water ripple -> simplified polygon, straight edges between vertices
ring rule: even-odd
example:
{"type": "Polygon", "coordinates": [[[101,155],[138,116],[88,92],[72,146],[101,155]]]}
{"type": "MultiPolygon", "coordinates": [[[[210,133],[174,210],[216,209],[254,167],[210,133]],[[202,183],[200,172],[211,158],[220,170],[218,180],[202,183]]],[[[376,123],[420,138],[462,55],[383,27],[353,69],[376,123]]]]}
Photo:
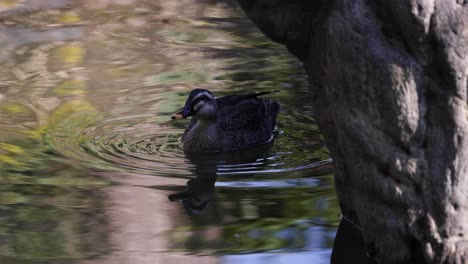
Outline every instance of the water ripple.
{"type": "MultiPolygon", "coordinates": [[[[143,114],[125,114],[118,116],[105,117],[89,113],[90,109],[82,107],[82,111],[67,115],[50,132],[50,142],[53,148],[65,156],[77,159],[96,169],[115,170],[158,176],[187,178],[194,176],[194,172],[201,166],[207,166],[215,167],[219,176],[226,180],[233,177],[238,180],[258,178],[269,179],[292,177],[301,178],[330,173],[332,159],[320,152],[325,148],[316,142],[305,143],[301,140],[295,140],[293,135],[289,135],[290,130],[298,131],[294,123],[283,124],[287,129],[278,133],[272,147],[264,148],[259,151],[255,149],[217,154],[205,157],[212,160],[208,163],[196,155],[188,158],[184,153],[180,139],[187,121],[177,122],[170,122],[166,113],[157,115],[143,114]]],[[[313,133],[310,130],[303,133],[313,133]]]]}
{"type": "Polygon", "coordinates": [[[185,158],[181,145],[179,141],[181,130],[173,127],[168,124],[154,122],[149,115],[133,115],[110,118],[100,122],[94,119],[94,124],[79,131],[71,132],[68,127],[80,127],[78,126],[68,126],[68,124],[75,123],[87,124],[80,114],[75,114],[62,121],[60,126],[55,126],[50,139],[52,147],[63,155],[80,160],[89,166],[99,169],[107,169],[120,170],[145,174],[167,176],[189,175],[187,169],[192,166],[185,158]],[[76,143],[70,146],[69,142],[76,143]]]}

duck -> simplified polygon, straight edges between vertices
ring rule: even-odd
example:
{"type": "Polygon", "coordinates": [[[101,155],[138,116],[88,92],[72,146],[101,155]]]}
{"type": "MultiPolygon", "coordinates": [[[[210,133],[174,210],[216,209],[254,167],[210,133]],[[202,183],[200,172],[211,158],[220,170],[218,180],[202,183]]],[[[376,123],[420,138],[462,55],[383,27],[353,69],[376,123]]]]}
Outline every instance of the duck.
{"type": "Polygon", "coordinates": [[[277,90],[216,97],[209,90],[198,88],[191,91],[182,110],[172,115],[172,119],[181,119],[192,117],[191,121],[181,137],[184,151],[190,153],[208,153],[246,149],[272,140],[274,131],[277,123],[277,117],[281,107],[279,103],[272,99],[258,97],[263,95],[278,92],[277,90]]]}

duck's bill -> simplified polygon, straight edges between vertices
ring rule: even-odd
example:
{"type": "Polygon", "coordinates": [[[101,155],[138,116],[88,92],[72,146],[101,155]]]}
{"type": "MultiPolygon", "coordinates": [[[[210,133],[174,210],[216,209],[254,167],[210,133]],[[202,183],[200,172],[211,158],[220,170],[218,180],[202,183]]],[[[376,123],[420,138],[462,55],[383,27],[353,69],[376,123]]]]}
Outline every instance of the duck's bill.
{"type": "Polygon", "coordinates": [[[182,119],[185,117],[180,113],[173,113],[171,117],[171,119],[175,120],[176,119],[182,119]]]}
{"type": "Polygon", "coordinates": [[[181,119],[186,118],[193,115],[192,114],[190,107],[186,106],[183,109],[173,114],[171,118],[174,119],[181,119]]]}

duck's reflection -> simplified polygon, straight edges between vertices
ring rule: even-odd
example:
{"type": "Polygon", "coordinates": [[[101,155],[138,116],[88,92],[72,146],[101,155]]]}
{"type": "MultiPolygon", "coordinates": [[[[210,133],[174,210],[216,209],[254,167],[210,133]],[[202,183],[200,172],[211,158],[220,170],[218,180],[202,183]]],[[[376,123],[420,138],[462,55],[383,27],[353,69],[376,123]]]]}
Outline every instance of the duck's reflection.
{"type": "MultiPolygon", "coordinates": [[[[215,186],[217,176],[218,168],[224,166],[236,166],[234,165],[257,163],[267,158],[273,142],[271,139],[269,142],[250,148],[242,150],[213,153],[186,153],[186,158],[195,165],[193,171],[195,178],[188,181],[186,190],[182,192],[169,195],[168,197],[170,201],[180,201],[184,208],[191,214],[203,214],[210,202],[214,198],[215,186]]],[[[233,171],[231,172],[234,174],[237,172],[233,171]]]]}
{"type": "Polygon", "coordinates": [[[169,195],[168,197],[170,201],[180,201],[183,206],[189,213],[194,214],[203,214],[209,203],[213,198],[215,189],[215,184],[217,177],[216,173],[210,173],[212,174],[198,175],[197,174],[196,178],[192,179],[187,182],[187,188],[182,192],[169,195]]]}
{"type": "MultiPolygon", "coordinates": [[[[262,160],[266,159],[273,142],[270,142],[251,148],[239,151],[224,152],[209,154],[194,154],[186,153],[186,158],[190,160],[195,166],[193,170],[195,177],[187,182],[187,187],[183,192],[172,194],[168,196],[170,201],[180,201],[183,206],[189,213],[198,215],[204,213],[210,202],[215,197],[215,185],[217,178],[217,173],[219,169],[229,167],[234,168],[238,165],[257,164],[262,164],[262,160]]],[[[365,247],[360,230],[346,218],[342,218],[334,241],[331,259],[332,264],[350,263],[349,260],[353,263],[372,263],[366,252],[365,247]]]]}

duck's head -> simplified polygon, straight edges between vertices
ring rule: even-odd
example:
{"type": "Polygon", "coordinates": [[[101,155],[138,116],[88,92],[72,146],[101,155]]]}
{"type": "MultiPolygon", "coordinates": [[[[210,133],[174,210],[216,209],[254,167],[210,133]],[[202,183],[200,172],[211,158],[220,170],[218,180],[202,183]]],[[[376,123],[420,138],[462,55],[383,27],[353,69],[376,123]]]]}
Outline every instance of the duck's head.
{"type": "Polygon", "coordinates": [[[191,91],[183,109],[180,111],[172,115],[172,119],[179,119],[186,118],[190,116],[194,116],[200,120],[204,120],[208,121],[215,120],[217,116],[217,108],[216,101],[212,93],[205,89],[195,89],[191,91]]]}

